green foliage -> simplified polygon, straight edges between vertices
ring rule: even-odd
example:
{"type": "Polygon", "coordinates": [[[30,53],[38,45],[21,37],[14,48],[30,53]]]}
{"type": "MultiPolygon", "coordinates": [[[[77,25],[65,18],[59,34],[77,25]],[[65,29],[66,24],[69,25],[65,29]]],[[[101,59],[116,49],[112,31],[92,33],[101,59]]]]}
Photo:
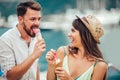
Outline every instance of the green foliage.
{"type": "Polygon", "coordinates": [[[116,8],[116,0],[106,0],[106,9],[109,10],[112,8],[116,8]]]}
{"type": "Polygon", "coordinates": [[[42,5],[43,9],[43,14],[45,15],[49,14],[53,14],[58,13],[65,12],[67,8],[75,8],[76,6],[76,0],[35,0],[37,1],[42,5]]]}
{"type": "Polygon", "coordinates": [[[17,2],[0,2],[0,8],[1,16],[4,16],[6,19],[9,15],[14,14],[16,13],[16,10],[17,2]]]}

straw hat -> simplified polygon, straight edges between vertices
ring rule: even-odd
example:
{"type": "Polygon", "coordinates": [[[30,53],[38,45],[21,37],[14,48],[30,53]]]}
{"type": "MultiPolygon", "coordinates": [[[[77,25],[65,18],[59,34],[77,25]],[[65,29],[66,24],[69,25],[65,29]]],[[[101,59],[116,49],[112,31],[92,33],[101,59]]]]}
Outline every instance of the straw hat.
{"type": "Polygon", "coordinates": [[[86,16],[82,18],[81,19],[81,20],[85,25],[91,33],[94,38],[98,44],[99,42],[100,44],[100,40],[99,39],[104,33],[103,27],[102,27],[100,22],[95,16],[89,15],[87,16],[86,16]]]}

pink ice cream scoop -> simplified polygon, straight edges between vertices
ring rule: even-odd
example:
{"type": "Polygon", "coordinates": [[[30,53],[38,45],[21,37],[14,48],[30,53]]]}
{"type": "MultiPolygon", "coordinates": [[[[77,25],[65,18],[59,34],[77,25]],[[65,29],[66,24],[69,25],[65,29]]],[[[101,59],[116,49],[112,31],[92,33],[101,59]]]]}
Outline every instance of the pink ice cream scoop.
{"type": "Polygon", "coordinates": [[[37,39],[41,39],[42,37],[42,36],[39,29],[38,28],[34,28],[33,31],[36,35],[37,37],[37,39]]]}

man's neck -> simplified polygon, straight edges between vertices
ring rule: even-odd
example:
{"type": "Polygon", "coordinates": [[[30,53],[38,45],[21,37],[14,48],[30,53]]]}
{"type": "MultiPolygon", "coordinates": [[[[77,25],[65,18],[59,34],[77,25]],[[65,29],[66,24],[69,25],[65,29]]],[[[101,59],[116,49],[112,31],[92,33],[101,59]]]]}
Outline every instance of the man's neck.
{"type": "Polygon", "coordinates": [[[19,23],[17,26],[17,27],[21,35],[21,38],[26,41],[29,46],[31,39],[31,38],[25,31],[23,28],[23,25],[22,27],[19,23]]]}

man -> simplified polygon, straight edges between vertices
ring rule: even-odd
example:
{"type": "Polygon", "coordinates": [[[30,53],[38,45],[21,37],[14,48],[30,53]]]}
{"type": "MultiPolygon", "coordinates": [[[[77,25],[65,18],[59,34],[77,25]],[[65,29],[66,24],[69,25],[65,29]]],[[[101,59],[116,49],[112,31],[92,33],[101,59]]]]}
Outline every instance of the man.
{"type": "Polygon", "coordinates": [[[39,80],[39,74],[38,63],[38,59],[46,49],[45,47],[46,47],[44,40],[42,38],[40,39],[35,38],[35,34],[34,29],[39,29],[41,16],[40,12],[41,8],[40,4],[32,0],[28,0],[30,1],[25,1],[20,3],[17,7],[18,23],[14,28],[9,30],[0,37],[0,61],[1,69],[3,73],[2,77],[0,77],[0,80],[39,80]]]}

